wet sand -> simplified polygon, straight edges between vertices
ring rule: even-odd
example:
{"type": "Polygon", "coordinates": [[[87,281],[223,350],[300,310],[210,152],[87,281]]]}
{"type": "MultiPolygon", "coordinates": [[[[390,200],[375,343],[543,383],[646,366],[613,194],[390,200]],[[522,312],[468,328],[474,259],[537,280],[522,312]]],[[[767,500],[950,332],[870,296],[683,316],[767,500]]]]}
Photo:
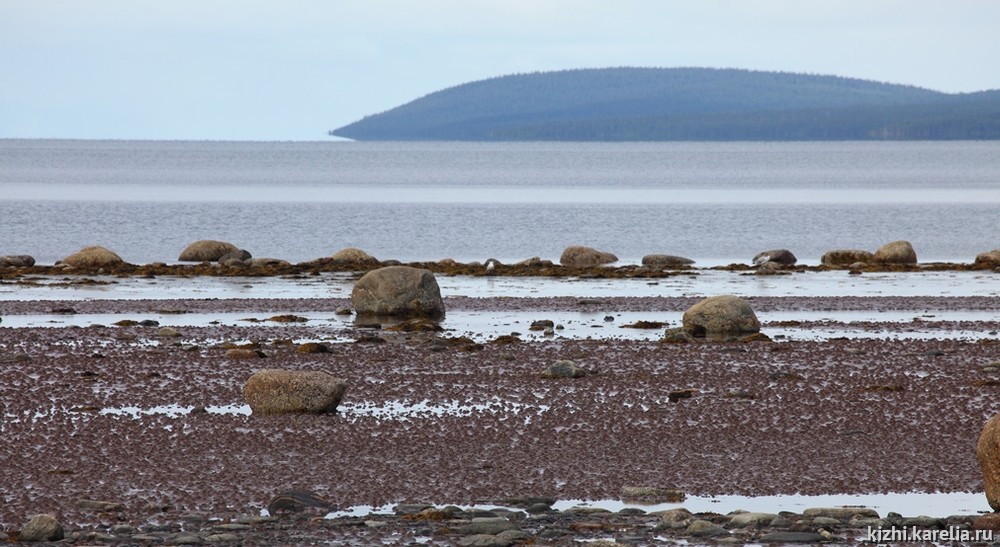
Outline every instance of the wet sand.
{"type": "MultiPolygon", "coordinates": [[[[3,401],[0,529],[13,536],[32,513],[53,513],[81,542],[118,524],[136,527],[135,533],[202,531],[232,522],[236,543],[263,544],[304,534],[320,542],[350,537],[349,545],[430,535],[444,545],[468,537],[432,519],[392,517],[388,526],[366,526],[362,519],[258,518],[272,496],[288,487],[312,490],[339,508],[400,504],[510,505],[510,499],[617,500],[625,486],[647,486],[681,490],[689,496],[980,491],[983,484],[973,450],[982,425],[996,412],[1000,385],[1000,339],[994,333],[981,340],[910,340],[852,339],[676,344],[648,341],[548,339],[509,343],[477,343],[450,333],[400,333],[353,327],[349,343],[327,343],[328,353],[297,353],[297,339],[322,340],[328,334],[307,324],[262,322],[243,326],[213,325],[178,327],[179,337],[163,337],[156,326],[0,328],[0,395],[3,401]],[[339,414],[323,416],[253,416],[238,412],[244,380],[260,368],[319,369],[345,379],[349,388],[339,414]],[[543,369],[566,358],[593,372],[582,379],[540,378],[543,369]],[[225,350],[248,343],[265,357],[234,359],[225,350]],[[122,505],[112,512],[79,507],[80,500],[106,500],[122,505]],[[692,397],[671,401],[670,393],[687,389],[692,397]]],[[[347,299],[0,301],[0,316],[52,312],[143,314],[159,310],[213,312],[329,311],[348,305],[347,299]]],[[[480,298],[448,297],[448,309],[507,310],[683,311],[698,298],[480,298]]],[[[787,311],[841,309],[998,310],[996,297],[869,298],[751,297],[754,309],[787,311]]],[[[577,527],[571,538],[688,537],[683,529],[663,529],[658,518],[631,513],[620,526],[577,527]]],[[[598,517],[550,513],[551,525],[520,525],[537,544],[548,542],[540,530],[598,517]]],[[[937,321],[919,328],[959,329],[959,322],[937,321]]],[[[996,331],[996,322],[978,322],[971,327],[996,331]]]]}

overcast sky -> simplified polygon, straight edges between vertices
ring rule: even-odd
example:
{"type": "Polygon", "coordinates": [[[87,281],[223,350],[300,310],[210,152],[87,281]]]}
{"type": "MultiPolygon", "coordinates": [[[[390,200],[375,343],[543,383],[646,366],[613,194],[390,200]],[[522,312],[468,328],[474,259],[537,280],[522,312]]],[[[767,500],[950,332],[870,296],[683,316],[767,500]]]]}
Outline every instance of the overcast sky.
{"type": "Polygon", "coordinates": [[[615,66],[706,66],[830,74],[921,86],[952,93],[1000,88],[1000,1],[981,0],[279,0],[0,0],[0,137],[163,139],[324,140],[327,131],[446,87],[509,73],[615,66]]]}

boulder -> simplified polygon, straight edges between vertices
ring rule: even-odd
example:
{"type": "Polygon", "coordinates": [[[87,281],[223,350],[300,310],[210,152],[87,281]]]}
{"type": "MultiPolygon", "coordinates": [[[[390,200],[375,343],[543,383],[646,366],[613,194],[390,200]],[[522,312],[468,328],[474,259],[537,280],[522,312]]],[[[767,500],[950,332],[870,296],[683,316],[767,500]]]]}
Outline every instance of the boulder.
{"type": "Polygon", "coordinates": [[[771,261],[767,261],[756,266],[755,274],[764,276],[769,275],[775,275],[788,274],[785,270],[786,267],[780,263],[771,261]]]}
{"type": "Polygon", "coordinates": [[[515,266],[528,267],[551,267],[553,264],[551,260],[542,260],[540,256],[535,256],[515,263],[515,266]]]}
{"type": "Polygon", "coordinates": [[[832,250],[825,253],[821,258],[821,264],[828,266],[846,266],[857,263],[867,263],[872,261],[874,254],[864,250],[848,250],[832,250]]]}
{"type": "Polygon", "coordinates": [[[892,242],[882,246],[874,254],[872,261],[885,264],[917,264],[917,256],[912,246],[909,242],[900,240],[892,242]]]}
{"type": "Polygon", "coordinates": [[[361,249],[355,248],[345,248],[333,254],[330,258],[334,264],[342,264],[366,267],[376,267],[380,264],[378,260],[361,249]]]}
{"type": "Polygon", "coordinates": [[[695,263],[695,261],[688,258],[676,256],[660,254],[651,254],[643,257],[642,262],[643,266],[664,267],[675,268],[689,266],[695,263]]]}
{"type": "Polygon", "coordinates": [[[856,507],[846,506],[844,507],[821,507],[809,508],[803,511],[803,516],[811,518],[820,517],[834,518],[840,520],[847,520],[858,517],[865,518],[879,518],[879,514],[876,510],[865,507],[856,507]]]}
{"type": "Polygon", "coordinates": [[[587,376],[587,370],[577,365],[573,362],[569,360],[559,360],[542,372],[541,376],[545,378],[579,378],[587,376]]]}
{"type": "Polygon", "coordinates": [[[235,249],[228,252],[219,257],[217,261],[221,264],[225,264],[231,261],[244,262],[252,259],[252,254],[243,249],[235,249]]]}
{"type": "Polygon", "coordinates": [[[7,255],[5,256],[0,256],[0,267],[30,267],[35,265],[35,259],[29,255],[7,255]]]}
{"type": "Polygon", "coordinates": [[[124,264],[124,260],[117,254],[101,246],[88,246],[73,254],[63,259],[61,263],[78,268],[97,268],[124,264]]]}
{"type": "Polygon", "coordinates": [[[236,246],[227,242],[212,240],[201,240],[188,245],[179,256],[178,261],[189,262],[212,262],[217,261],[224,255],[230,252],[238,250],[236,246]]]}
{"type": "Polygon", "coordinates": [[[561,255],[560,262],[563,266],[576,267],[594,267],[619,261],[616,255],[610,253],[598,251],[592,248],[583,246],[570,246],[565,249],[561,255]]]}
{"type": "Polygon", "coordinates": [[[978,440],[976,451],[977,459],[983,474],[986,498],[991,508],[995,511],[1000,511],[1000,413],[990,419],[985,425],[978,440]]]}
{"type": "Polygon", "coordinates": [[[264,369],[255,373],[248,379],[243,388],[243,394],[251,408],[253,414],[276,414],[299,413],[321,414],[335,412],[346,391],[346,382],[321,371],[294,371],[278,369],[264,369]]]}
{"type": "Polygon", "coordinates": [[[445,316],[445,308],[436,279],[431,271],[407,266],[389,266],[370,271],[355,283],[351,296],[351,301],[357,315],[419,316],[433,318],[439,318],[445,316]]]}
{"type": "Polygon", "coordinates": [[[269,258],[253,258],[246,260],[246,264],[252,268],[271,267],[286,267],[291,266],[291,263],[283,259],[269,258]]]}
{"type": "Polygon", "coordinates": [[[723,535],[729,533],[726,529],[719,525],[715,524],[710,521],[699,519],[697,519],[692,521],[685,530],[685,534],[696,537],[714,537],[723,535]]]}
{"type": "Polygon", "coordinates": [[[777,249],[762,252],[757,254],[753,259],[753,264],[759,266],[771,262],[779,264],[783,266],[792,266],[796,264],[797,259],[793,253],[786,249],[777,249]]]}
{"type": "MultiPolygon", "coordinates": [[[[995,266],[1000,265],[1000,249],[978,254],[976,255],[974,263],[977,265],[982,265],[995,266]]],[[[3,257],[0,257],[0,266],[3,262],[3,257]]]]}
{"type": "Polygon", "coordinates": [[[690,343],[694,341],[692,336],[682,328],[672,328],[666,330],[663,337],[660,341],[661,343],[678,344],[690,343]]]}
{"type": "Polygon", "coordinates": [[[19,542],[37,542],[46,541],[48,542],[59,541],[64,538],[64,531],[62,526],[54,516],[49,514],[38,514],[31,517],[28,522],[22,529],[18,537],[19,542]]]}
{"type": "Polygon", "coordinates": [[[774,519],[779,518],[778,514],[762,512],[745,512],[735,514],[730,517],[729,526],[734,527],[768,526],[774,519]]]}
{"type": "Polygon", "coordinates": [[[695,337],[701,337],[723,335],[752,334],[760,331],[760,323],[748,302],[738,297],[730,295],[722,295],[704,299],[691,307],[683,314],[682,327],[684,331],[695,337]]]}

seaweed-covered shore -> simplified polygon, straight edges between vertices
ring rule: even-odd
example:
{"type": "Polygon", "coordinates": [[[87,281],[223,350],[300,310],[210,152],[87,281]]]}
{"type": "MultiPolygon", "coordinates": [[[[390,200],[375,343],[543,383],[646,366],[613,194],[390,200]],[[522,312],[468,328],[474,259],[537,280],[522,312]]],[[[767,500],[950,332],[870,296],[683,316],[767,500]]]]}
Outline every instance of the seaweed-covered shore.
{"type": "MultiPolygon", "coordinates": [[[[659,514],[544,511],[540,500],[615,500],[630,486],[677,490],[689,496],[913,492],[975,492],[983,489],[974,446],[983,423],[995,413],[1000,380],[1000,344],[993,321],[975,323],[987,334],[976,340],[934,337],[927,339],[862,338],[675,344],[646,340],[488,337],[484,342],[452,333],[396,332],[353,327],[346,342],[306,322],[190,325],[165,330],[143,319],[155,310],[223,312],[330,311],[348,305],[346,299],[272,299],[111,300],[0,301],[0,317],[72,308],[75,313],[114,313],[132,321],[94,326],[0,327],[0,398],[3,402],[0,529],[13,538],[33,513],[55,514],[75,542],[183,543],[187,533],[199,541],[243,544],[412,542],[470,544],[476,518],[499,518],[524,535],[506,534],[507,543],[564,544],[579,539],[603,539],[635,544],[710,537],[757,541],[771,533],[801,533],[819,541],[863,539],[865,526],[904,523],[892,515],[828,517],[791,513],[747,526],[733,524],[731,515],[701,514],[676,527],[659,514]],[[337,415],[256,417],[244,412],[241,387],[260,368],[321,370],[345,379],[349,389],[337,415]],[[288,488],[311,490],[340,510],[359,505],[421,507],[409,515],[309,518],[309,514],[260,516],[272,496],[288,488]],[[591,372],[581,379],[545,379],[540,373],[557,360],[570,360],[591,372]],[[504,506],[488,515],[446,508],[451,505],[504,506]],[[717,534],[697,535],[688,528],[696,519],[719,527],[717,534]],[[306,340],[322,343],[323,353],[301,352],[306,340]]],[[[997,297],[934,297],[924,298],[754,297],[754,308],[794,310],[839,309],[994,310],[997,297]]],[[[453,298],[448,308],[550,310],[596,305],[576,298],[453,298]]],[[[601,298],[599,310],[656,309],[683,310],[694,298],[601,298]]],[[[931,515],[925,526],[970,528],[973,516],[931,515]]],[[[936,320],[930,328],[946,334],[953,324],[936,320]]],[[[477,531],[497,538],[501,531],[483,524],[477,531]]]]}

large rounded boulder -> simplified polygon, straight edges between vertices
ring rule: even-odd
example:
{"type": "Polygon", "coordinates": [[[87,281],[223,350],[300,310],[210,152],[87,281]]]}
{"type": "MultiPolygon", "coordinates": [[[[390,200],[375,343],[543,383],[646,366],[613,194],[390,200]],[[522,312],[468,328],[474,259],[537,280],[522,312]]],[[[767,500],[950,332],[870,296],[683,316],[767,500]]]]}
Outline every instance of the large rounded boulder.
{"type": "Polygon", "coordinates": [[[56,517],[50,514],[38,514],[31,517],[29,521],[21,530],[18,537],[19,542],[58,542],[64,539],[64,530],[61,524],[56,517]]]}
{"type": "Polygon", "coordinates": [[[974,264],[981,266],[1000,266],[1000,249],[977,254],[975,258],[974,264]]]}
{"type": "Polygon", "coordinates": [[[100,246],[88,246],[75,253],[68,256],[61,261],[61,263],[77,268],[97,268],[113,266],[124,264],[124,260],[118,255],[112,251],[100,246]]]}
{"type": "Polygon", "coordinates": [[[728,295],[721,295],[707,298],[690,307],[683,315],[682,324],[683,330],[694,337],[712,337],[732,335],[752,334],[760,331],[760,323],[748,302],[736,296],[728,295]]]}
{"type": "Polygon", "coordinates": [[[389,266],[370,271],[357,281],[352,291],[351,300],[357,314],[362,315],[376,315],[439,318],[445,316],[445,309],[440,290],[433,273],[429,270],[404,266],[389,266]]]}
{"type": "Polygon", "coordinates": [[[378,266],[379,261],[374,257],[362,250],[357,248],[350,247],[341,250],[335,253],[331,257],[331,261],[335,264],[341,264],[362,267],[373,267],[378,266]]]}
{"type": "Polygon", "coordinates": [[[232,252],[240,250],[234,245],[227,242],[212,240],[201,240],[188,245],[179,256],[178,261],[187,262],[215,262],[225,255],[232,252]]]}
{"type": "Polygon", "coordinates": [[[649,267],[672,268],[681,268],[689,266],[696,262],[689,258],[671,255],[659,254],[651,254],[643,256],[641,264],[649,267]]]}
{"type": "Polygon", "coordinates": [[[278,369],[264,369],[255,373],[248,379],[243,388],[243,394],[251,408],[253,414],[282,414],[297,413],[320,414],[335,412],[346,391],[346,382],[321,371],[294,371],[278,369]]]}
{"type": "Polygon", "coordinates": [[[786,249],[776,249],[774,250],[770,250],[759,253],[753,258],[753,264],[759,266],[769,262],[778,264],[782,266],[794,266],[797,261],[797,257],[790,251],[786,249]]]}
{"type": "Polygon", "coordinates": [[[619,257],[611,253],[599,251],[589,247],[583,246],[571,246],[564,249],[560,258],[560,262],[563,266],[576,267],[594,267],[617,262],[619,257]]]}
{"type": "Polygon", "coordinates": [[[867,263],[872,261],[874,255],[870,251],[851,249],[839,249],[826,252],[821,258],[821,264],[828,266],[849,266],[856,263],[867,263]]]}
{"type": "Polygon", "coordinates": [[[1000,414],[997,414],[987,422],[981,432],[976,449],[977,459],[983,474],[985,493],[988,503],[994,511],[1000,511],[1000,414]]]}
{"type": "Polygon", "coordinates": [[[5,256],[0,256],[0,267],[8,267],[23,268],[35,266],[35,259],[29,255],[7,255],[5,256]]]}
{"type": "Polygon", "coordinates": [[[909,242],[900,240],[892,242],[882,246],[874,253],[873,260],[876,262],[886,264],[917,264],[917,256],[915,250],[909,242]]]}

